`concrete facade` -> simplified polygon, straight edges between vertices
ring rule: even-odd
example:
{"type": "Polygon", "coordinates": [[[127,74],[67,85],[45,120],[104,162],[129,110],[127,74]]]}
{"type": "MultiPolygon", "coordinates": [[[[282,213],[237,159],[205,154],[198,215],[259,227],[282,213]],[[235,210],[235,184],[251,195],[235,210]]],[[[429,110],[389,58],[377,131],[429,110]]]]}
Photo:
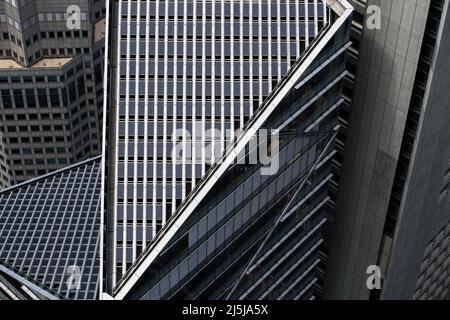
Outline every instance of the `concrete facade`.
{"type": "MultiPolygon", "coordinates": [[[[420,52],[430,1],[416,0],[375,0],[367,1],[367,5],[380,5],[382,26],[380,30],[370,30],[365,25],[361,41],[361,49],[351,116],[340,192],[338,196],[336,214],[330,242],[330,256],[325,287],[325,298],[334,299],[368,299],[370,294],[366,286],[367,267],[377,264],[391,191],[396,170],[420,52]]],[[[352,1],[356,7],[360,6],[356,1],[352,1]]]]}
{"type": "Polygon", "coordinates": [[[100,153],[101,147],[101,126],[103,114],[102,82],[103,78],[104,26],[104,1],[9,1],[0,1],[0,121],[12,183],[17,183],[52,171],[100,153]],[[77,5],[80,9],[80,28],[72,29],[67,21],[70,17],[67,12],[69,5],[77,5]]]}
{"type": "Polygon", "coordinates": [[[450,61],[447,56],[450,49],[450,36],[447,31],[450,27],[449,0],[442,1],[443,13],[426,89],[415,143],[411,155],[410,170],[407,177],[402,200],[400,207],[392,249],[381,297],[385,299],[444,299],[449,297],[450,281],[450,199],[449,195],[450,179],[450,145],[449,141],[450,133],[450,116],[449,109],[450,93],[449,89],[450,77],[450,61]]]}

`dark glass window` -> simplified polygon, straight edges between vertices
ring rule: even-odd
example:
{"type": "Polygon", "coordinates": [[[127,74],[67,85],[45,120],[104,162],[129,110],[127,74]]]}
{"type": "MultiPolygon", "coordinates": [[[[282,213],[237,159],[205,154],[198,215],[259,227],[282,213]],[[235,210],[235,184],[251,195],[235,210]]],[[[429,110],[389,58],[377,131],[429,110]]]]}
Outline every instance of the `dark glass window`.
{"type": "Polygon", "coordinates": [[[39,105],[41,108],[45,108],[48,107],[47,94],[46,90],[44,89],[38,89],[38,97],[39,105]]]}

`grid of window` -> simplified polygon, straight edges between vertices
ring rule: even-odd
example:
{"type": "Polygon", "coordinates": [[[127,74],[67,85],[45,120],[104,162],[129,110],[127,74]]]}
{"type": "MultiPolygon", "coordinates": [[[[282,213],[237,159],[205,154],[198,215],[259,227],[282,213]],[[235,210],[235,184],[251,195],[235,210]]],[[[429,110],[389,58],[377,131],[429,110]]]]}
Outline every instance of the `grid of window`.
{"type": "MultiPolygon", "coordinates": [[[[292,198],[295,189],[309,172],[322,151],[320,144],[331,138],[323,136],[288,138],[282,140],[283,147],[280,151],[280,169],[277,175],[269,176],[262,176],[259,171],[259,166],[249,166],[244,170],[236,166],[223,176],[216,187],[207,198],[207,202],[183,225],[154,264],[152,268],[161,269],[157,276],[150,274],[140,284],[146,288],[130,298],[153,299],[223,299],[238,275],[243,272],[242,268],[247,265],[256,244],[260,244],[264,236],[274,224],[277,216],[292,198]]],[[[302,190],[301,195],[307,205],[289,209],[294,213],[290,215],[265,246],[251,273],[245,280],[244,288],[233,294],[233,299],[268,299],[276,299],[285,291],[290,293],[291,298],[301,291],[308,282],[309,277],[305,278],[298,276],[311,266],[306,274],[313,275],[321,242],[320,231],[326,220],[323,208],[328,201],[326,188],[331,177],[329,168],[326,164],[310,178],[311,183],[302,190]],[[297,287],[289,289],[289,285],[298,279],[297,287]]],[[[300,203],[300,198],[293,203],[300,203]]]]}
{"type": "Polygon", "coordinates": [[[18,72],[13,76],[4,76],[0,70],[0,109],[2,113],[0,117],[1,129],[3,134],[13,181],[18,183],[55,170],[85,158],[99,153],[100,126],[98,124],[97,106],[95,100],[94,85],[89,65],[79,60],[72,61],[61,69],[46,70],[47,76],[35,76],[28,71],[18,72]]]}
{"type": "Polygon", "coordinates": [[[430,241],[425,251],[425,255],[421,266],[419,278],[418,277],[414,299],[423,300],[443,300],[448,299],[450,292],[450,222],[440,230],[434,239],[430,241]]]}
{"type": "Polygon", "coordinates": [[[101,187],[100,158],[98,157],[69,168],[5,190],[0,193],[0,263],[20,276],[34,283],[56,297],[72,299],[94,299],[98,296],[100,262],[99,258],[100,242],[100,192],[101,187]]]}
{"type": "Polygon", "coordinates": [[[115,241],[117,248],[113,261],[122,275],[149,243],[199,181],[215,158],[222,153],[229,140],[248,120],[312,40],[316,37],[327,22],[327,6],[319,0],[257,1],[208,1],[204,0],[162,1],[118,1],[117,26],[119,31],[117,64],[116,97],[117,110],[116,121],[117,152],[115,158],[115,241]],[[194,146],[191,162],[182,155],[178,157],[172,152],[178,143],[184,147],[189,139],[194,146]]]}
{"type": "MultiPolygon", "coordinates": [[[[270,175],[261,174],[261,165],[220,164],[206,177],[213,186],[204,185],[188,198],[190,204],[183,207],[175,218],[168,222],[168,226],[116,288],[116,295],[134,299],[248,299],[252,300],[273,299],[307,299],[320,297],[326,260],[326,246],[321,234],[327,221],[327,213],[331,213],[335,199],[334,190],[338,188],[339,174],[335,160],[344,141],[339,135],[339,112],[344,103],[343,79],[348,75],[346,59],[346,52],[350,46],[350,19],[345,23],[332,25],[324,38],[333,32],[333,37],[317,45],[322,51],[312,53],[304,59],[312,63],[299,63],[291,70],[274,96],[261,107],[250,122],[246,133],[262,128],[280,130],[280,134],[277,172],[270,175]],[[267,110],[271,110],[264,118],[260,119],[267,110]],[[220,173],[220,167],[227,170],[220,173]],[[258,120],[265,121],[261,126],[258,120]]],[[[240,148],[236,142],[234,151],[238,152],[240,148]]],[[[245,133],[239,141],[245,139],[245,133]]]]}
{"type": "MultiPolygon", "coordinates": [[[[98,10],[93,4],[85,1],[61,0],[57,1],[41,1],[32,5],[10,6],[5,6],[0,9],[0,30],[4,31],[2,37],[5,41],[0,45],[0,56],[9,56],[19,63],[24,66],[29,66],[36,61],[43,57],[51,55],[80,54],[89,54],[91,42],[90,26],[89,19],[90,11],[98,10]],[[81,27],[79,30],[69,30],[61,26],[66,26],[67,16],[66,10],[71,5],[78,5],[81,9],[80,13],[81,27]]],[[[96,19],[100,18],[99,12],[96,12],[96,19]]]]}
{"type": "Polygon", "coordinates": [[[102,71],[104,44],[104,22],[101,18],[105,11],[104,1],[66,0],[32,2],[23,0],[17,2],[18,6],[0,6],[0,104],[0,129],[3,133],[12,183],[19,183],[95,155],[100,154],[101,127],[103,102],[102,79],[99,75],[102,71]],[[59,18],[69,5],[78,5],[83,13],[81,30],[68,30],[65,22],[59,18]],[[2,18],[12,16],[18,19],[22,28],[12,30],[2,18]],[[39,26],[28,29],[23,26],[32,18],[39,26]],[[38,19],[38,12],[43,19],[38,19]]]}

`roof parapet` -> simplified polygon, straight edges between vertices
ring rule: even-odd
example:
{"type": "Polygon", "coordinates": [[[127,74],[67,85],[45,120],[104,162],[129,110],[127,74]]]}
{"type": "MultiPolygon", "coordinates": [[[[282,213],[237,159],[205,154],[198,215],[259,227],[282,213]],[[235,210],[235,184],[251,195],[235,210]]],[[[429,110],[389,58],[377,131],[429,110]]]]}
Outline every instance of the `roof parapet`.
{"type": "Polygon", "coordinates": [[[337,14],[340,16],[342,16],[345,12],[345,11],[349,9],[353,9],[353,8],[348,1],[344,0],[325,0],[326,4],[337,14]]]}

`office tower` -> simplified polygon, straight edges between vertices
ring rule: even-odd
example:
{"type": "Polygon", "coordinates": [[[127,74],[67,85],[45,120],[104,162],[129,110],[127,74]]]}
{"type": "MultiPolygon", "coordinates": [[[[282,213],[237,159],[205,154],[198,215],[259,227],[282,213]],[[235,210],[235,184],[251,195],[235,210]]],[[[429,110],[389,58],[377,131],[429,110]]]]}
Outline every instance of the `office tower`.
{"type": "Polygon", "coordinates": [[[408,114],[407,122],[400,155],[401,163],[398,164],[386,224],[390,223],[390,227],[395,224],[396,228],[390,258],[387,262],[385,287],[380,297],[384,299],[410,298],[419,299],[450,299],[450,202],[448,198],[450,183],[450,152],[448,140],[450,136],[448,111],[450,98],[448,89],[450,65],[448,57],[450,46],[450,36],[446,33],[450,26],[449,1],[431,1],[423,47],[414,85],[413,98],[408,114]],[[409,159],[409,170],[405,171],[406,164],[409,159]],[[410,141],[416,142],[413,146],[410,141]]]}
{"type": "Polygon", "coordinates": [[[111,119],[108,183],[110,192],[108,200],[112,249],[112,282],[115,284],[150,243],[191,191],[196,187],[209,168],[236,136],[236,130],[243,128],[297,59],[329,23],[326,6],[322,1],[297,2],[257,1],[199,1],[195,3],[188,1],[113,1],[112,42],[113,61],[111,119]],[[174,151],[178,146],[191,152],[192,161],[174,151]]]}
{"type": "Polygon", "coordinates": [[[9,188],[0,192],[0,297],[4,299],[8,298],[31,299],[97,299],[101,288],[100,278],[101,248],[100,236],[101,224],[101,157],[97,157],[9,188]]]}
{"type": "MultiPolygon", "coordinates": [[[[449,26],[448,1],[442,0],[426,1],[381,1],[382,30],[369,30],[366,26],[363,34],[351,121],[348,133],[346,154],[344,158],[341,190],[338,196],[335,223],[325,286],[325,298],[336,299],[366,299],[370,298],[393,299],[437,299],[448,298],[449,282],[449,202],[447,197],[449,182],[449,145],[448,114],[449,106],[448,85],[450,81],[448,54],[450,40],[447,31],[449,26]],[[380,266],[383,274],[381,291],[367,289],[366,281],[369,276],[366,272],[370,265],[380,266]]],[[[365,9],[355,4],[355,8],[365,14],[365,9]]],[[[380,1],[368,1],[367,5],[380,4],[380,1]]]]}
{"type": "MultiPolygon", "coordinates": [[[[1,255],[2,294],[9,297],[59,299],[102,298],[131,299],[208,298],[259,298],[312,299],[321,297],[327,250],[324,237],[335,203],[354,78],[350,61],[356,57],[353,44],[349,41],[352,9],[346,1],[300,2],[288,6],[280,2],[218,2],[216,7],[205,1],[196,9],[213,15],[202,15],[201,38],[183,31],[183,37],[164,31],[165,37],[182,43],[202,44],[203,52],[234,39],[242,55],[221,53],[210,56],[188,54],[187,44],[183,55],[171,54],[172,59],[183,59],[182,84],[188,85],[200,69],[196,63],[192,77],[186,65],[202,56],[202,89],[218,87],[214,95],[182,92],[181,114],[175,105],[169,121],[168,106],[163,107],[162,118],[157,112],[159,102],[170,101],[153,90],[147,91],[147,86],[158,87],[159,72],[149,71],[151,63],[145,63],[147,70],[142,78],[131,66],[139,66],[140,55],[131,56],[132,51],[141,52],[141,44],[133,26],[141,17],[132,10],[146,7],[145,52],[154,47],[160,33],[151,31],[163,14],[149,15],[152,4],[159,3],[168,10],[170,2],[150,1],[111,2],[114,11],[111,20],[112,60],[108,84],[110,92],[108,135],[104,136],[106,154],[5,190],[1,194],[0,216],[3,227],[1,255]],[[204,155],[199,165],[201,176],[183,174],[188,166],[186,153],[181,155],[181,164],[174,162],[175,178],[179,167],[182,177],[200,179],[189,194],[182,194],[174,215],[167,215],[155,231],[155,222],[170,210],[148,215],[137,186],[142,183],[155,192],[146,174],[141,178],[141,168],[154,167],[154,153],[140,155],[141,127],[145,129],[143,141],[154,147],[159,140],[158,129],[148,130],[150,126],[158,128],[158,121],[163,120],[163,143],[168,125],[175,127],[180,113],[179,127],[193,127],[192,122],[201,121],[201,136],[207,136],[206,128],[213,124],[222,129],[242,127],[240,132],[207,140],[221,152],[204,155]],[[217,22],[215,17],[228,10],[234,13],[229,20],[240,19],[240,33],[226,18],[220,18],[220,28],[210,35],[208,26],[217,22]],[[73,279],[66,267],[85,265],[81,270],[80,290],[66,287],[73,279]],[[236,93],[226,94],[218,89],[228,88],[236,80],[236,93]],[[239,62],[239,77],[230,70],[235,57],[239,62]],[[151,237],[146,238],[141,226],[148,223],[151,237]],[[120,201],[125,180],[130,193],[120,201]],[[216,160],[206,171],[205,156],[216,160]],[[202,102],[198,118],[194,97],[202,102]],[[106,232],[104,236],[100,212],[104,214],[106,232]],[[42,250],[45,260],[34,258],[42,250]],[[117,256],[126,259],[116,264],[117,256]],[[123,63],[123,45],[127,52],[123,63]],[[144,96],[140,91],[143,79],[144,96]],[[142,250],[143,254],[132,264],[142,250]]],[[[189,23],[197,18],[190,1],[180,1],[173,17],[189,23]]],[[[167,78],[177,78],[178,72],[170,73],[166,64],[162,88],[168,87],[167,78]]],[[[151,59],[169,59],[168,51],[155,52],[151,59]]],[[[181,178],[181,190],[188,189],[181,178]]]]}
{"type": "Polygon", "coordinates": [[[104,1],[71,0],[57,1],[2,1],[0,3],[0,97],[1,125],[12,184],[16,183],[41,175],[100,153],[101,141],[103,59],[104,43],[104,1]],[[80,25],[69,23],[79,17],[80,25]],[[79,13],[69,10],[70,6],[79,9],[79,13]]]}
{"type": "Polygon", "coordinates": [[[103,155],[13,187],[0,192],[0,298],[37,299],[387,299],[449,299],[449,210],[450,152],[448,144],[448,73],[448,0],[352,1],[354,9],[345,1],[122,1],[108,2],[106,72],[103,155]],[[383,273],[382,290],[367,289],[368,266],[379,265],[383,273]],[[381,11],[381,30],[367,23],[375,4],[381,11]],[[70,287],[79,278],[80,289],[70,287]],[[42,251],[44,259],[35,259],[42,251]]]}
{"type": "Polygon", "coordinates": [[[320,292],[320,279],[326,254],[322,250],[322,232],[327,220],[327,211],[332,210],[335,189],[338,185],[339,160],[338,155],[343,147],[342,125],[350,102],[343,92],[343,83],[352,79],[346,63],[352,10],[346,2],[318,1],[289,3],[274,1],[198,1],[195,7],[191,1],[116,1],[111,25],[115,42],[112,46],[112,93],[109,151],[107,224],[108,254],[105,269],[109,293],[118,298],[164,299],[169,298],[204,297],[208,298],[278,296],[313,298],[320,292]],[[244,153],[245,147],[260,129],[279,132],[280,169],[268,176],[260,172],[261,166],[232,164],[238,153],[244,153]],[[186,153],[173,160],[172,148],[197,144],[201,161],[189,161],[192,154],[186,153]],[[237,278],[246,263],[259,278],[237,278]],[[211,167],[206,165],[211,154],[205,154],[204,147],[220,150],[211,167]],[[174,129],[187,129],[179,140],[173,137],[174,129]],[[284,242],[284,248],[275,250],[275,241],[284,242]],[[253,259],[266,259],[264,266],[254,263],[253,259]],[[271,229],[278,218],[283,220],[277,229],[271,229]],[[234,132],[228,137],[223,137],[225,128],[234,132]],[[217,134],[209,137],[209,128],[215,128],[217,134]],[[278,276],[267,277],[270,267],[278,276]],[[235,128],[242,128],[241,132],[234,134],[235,128]],[[268,250],[264,257],[260,250],[268,250]]]}

